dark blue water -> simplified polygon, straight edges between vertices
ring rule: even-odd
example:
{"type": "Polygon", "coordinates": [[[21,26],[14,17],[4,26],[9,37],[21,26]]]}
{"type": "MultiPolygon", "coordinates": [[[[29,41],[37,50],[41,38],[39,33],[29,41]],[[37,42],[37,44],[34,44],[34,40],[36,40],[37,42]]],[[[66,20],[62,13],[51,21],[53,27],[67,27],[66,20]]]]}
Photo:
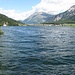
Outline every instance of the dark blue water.
{"type": "Polygon", "coordinates": [[[69,27],[52,27],[46,26],[48,27],[42,26],[34,26],[18,27],[10,27],[6,26],[8,27],[2,27],[3,32],[4,30],[4,35],[0,36],[0,75],[75,75],[75,28],[69,27]]]}

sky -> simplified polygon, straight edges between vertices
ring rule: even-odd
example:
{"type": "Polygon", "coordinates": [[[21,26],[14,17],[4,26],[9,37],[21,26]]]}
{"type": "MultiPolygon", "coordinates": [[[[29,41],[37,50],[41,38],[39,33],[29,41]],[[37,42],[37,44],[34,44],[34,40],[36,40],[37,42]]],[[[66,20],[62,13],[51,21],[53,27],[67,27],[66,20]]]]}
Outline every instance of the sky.
{"type": "Polygon", "coordinates": [[[52,14],[57,14],[63,12],[67,10],[73,5],[75,5],[75,0],[0,0],[0,13],[5,15],[16,20],[24,20],[25,19],[35,12],[44,12],[52,14]]]}

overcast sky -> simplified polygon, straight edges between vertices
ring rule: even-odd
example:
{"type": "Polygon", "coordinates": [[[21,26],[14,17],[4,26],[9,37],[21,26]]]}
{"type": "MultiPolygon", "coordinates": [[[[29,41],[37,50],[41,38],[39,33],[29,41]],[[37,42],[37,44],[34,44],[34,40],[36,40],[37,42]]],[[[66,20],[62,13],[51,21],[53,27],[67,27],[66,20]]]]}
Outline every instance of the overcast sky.
{"type": "Polygon", "coordinates": [[[63,12],[67,10],[73,5],[75,5],[75,0],[0,0],[0,13],[1,13],[5,15],[16,20],[23,20],[33,13],[38,11],[39,12],[46,12],[52,14],[57,14],[63,12]]]}

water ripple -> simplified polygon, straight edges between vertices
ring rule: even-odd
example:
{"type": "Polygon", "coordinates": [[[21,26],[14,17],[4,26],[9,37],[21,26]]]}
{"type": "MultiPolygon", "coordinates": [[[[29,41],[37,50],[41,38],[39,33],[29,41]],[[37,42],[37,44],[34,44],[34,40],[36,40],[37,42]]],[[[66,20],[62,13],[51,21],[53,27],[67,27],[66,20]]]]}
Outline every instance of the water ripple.
{"type": "Polygon", "coordinates": [[[4,31],[4,35],[0,36],[0,75],[75,75],[75,28],[69,27],[56,27],[40,26],[34,26],[18,27],[9,26],[5,27],[2,27],[3,31],[4,31]]]}

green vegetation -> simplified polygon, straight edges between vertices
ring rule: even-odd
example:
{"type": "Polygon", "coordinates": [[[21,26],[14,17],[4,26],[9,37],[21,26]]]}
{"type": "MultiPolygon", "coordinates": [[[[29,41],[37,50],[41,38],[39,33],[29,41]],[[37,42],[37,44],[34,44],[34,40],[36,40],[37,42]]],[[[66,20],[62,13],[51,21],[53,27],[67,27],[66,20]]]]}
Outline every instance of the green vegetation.
{"type": "Polygon", "coordinates": [[[75,24],[75,21],[71,20],[60,20],[53,23],[64,24],[64,23],[67,24],[75,24]]]}
{"type": "Polygon", "coordinates": [[[0,28],[0,35],[2,35],[4,33],[0,28]]]}
{"type": "Polygon", "coordinates": [[[45,23],[41,23],[44,24],[57,24],[55,25],[62,24],[75,24],[75,21],[69,20],[60,20],[58,21],[45,23]]]}
{"type": "Polygon", "coordinates": [[[75,24],[65,24],[65,26],[68,26],[75,27],[75,24]]]}
{"type": "Polygon", "coordinates": [[[4,22],[7,26],[20,26],[25,24],[20,22],[7,17],[8,16],[6,16],[2,14],[0,14],[0,26],[3,26],[4,22]]]}
{"type": "Polygon", "coordinates": [[[75,21],[73,20],[60,20],[58,21],[45,23],[41,23],[44,24],[48,24],[57,25],[66,26],[70,26],[75,27],[75,21]]]}

